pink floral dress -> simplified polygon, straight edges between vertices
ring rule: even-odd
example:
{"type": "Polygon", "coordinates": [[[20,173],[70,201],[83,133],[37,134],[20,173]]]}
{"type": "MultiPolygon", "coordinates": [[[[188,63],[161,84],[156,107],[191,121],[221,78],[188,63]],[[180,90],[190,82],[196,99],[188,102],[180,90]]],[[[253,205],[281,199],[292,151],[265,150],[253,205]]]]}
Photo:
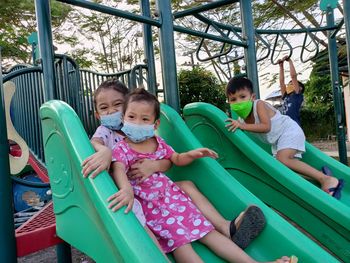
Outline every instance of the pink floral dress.
{"type": "MultiPolygon", "coordinates": [[[[101,125],[96,130],[92,138],[100,138],[103,142],[105,146],[112,150],[116,144],[118,142],[124,138],[125,137],[115,131],[101,125]]],[[[143,227],[146,225],[146,220],[140,202],[136,200],[133,205],[132,210],[135,215],[143,227]]]]}
{"type": "MultiPolygon", "coordinates": [[[[137,180],[129,180],[133,187],[135,198],[140,201],[146,218],[146,223],[156,236],[164,252],[168,253],[181,246],[201,238],[214,229],[213,225],[206,219],[192,202],[190,198],[171,180],[163,173],[158,172],[152,175],[141,183],[137,180]]],[[[129,147],[125,140],[118,142],[113,151],[113,159],[124,164],[127,170],[132,164],[141,159],[148,159],[153,160],[170,159],[174,151],[171,147],[166,144],[160,137],[156,137],[158,143],[158,147],[156,151],[152,153],[139,153],[129,147]]]]}

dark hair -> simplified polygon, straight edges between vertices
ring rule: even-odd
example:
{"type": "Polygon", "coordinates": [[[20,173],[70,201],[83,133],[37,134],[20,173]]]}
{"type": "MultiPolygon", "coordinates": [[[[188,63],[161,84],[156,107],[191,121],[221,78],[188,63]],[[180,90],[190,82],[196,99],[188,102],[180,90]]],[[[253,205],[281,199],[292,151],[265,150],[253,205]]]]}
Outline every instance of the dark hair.
{"type": "MultiPolygon", "coordinates": [[[[303,94],[304,92],[305,86],[302,82],[298,81],[297,80],[300,89],[300,93],[303,94]]],[[[292,84],[293,83],[291,79],[288,84],[292,84]]]]}
{"type": "Polygon", "coordinates": [[[107,90],[111,89],[116,91],[124,95],[125,97],[129,92],[128,88],[122,83],[122,82],[115,78],[111,78],[113,79],[109,79],[101,83],[97,89],[95,90],[93,99],[95,107],[96,107],[96,99],[99,94],[102,90],[107,90]]]}
{"type": "Polygon", "coordinates": [[[160,117],[160,104],[156,96],[155,96],[147,91],[143,88],[138,88],[128,94],[125,102],[123,110],[123,114],[125,115],[126,110],[130,102],[134,102],[143,101],[148,103],[153,104],[154,108],[155,118],[155,120],[158,120],[160,117]]]}
{"type": "Polygon", "coordinates": [[[249,90],[250,93],[253,93],[253,85],[251,81],[247,78],[243,77],[233,77],[228,83],[226,87],[226,95],[228,96],[231,94],[233,94],[240,90],[246,89],[249,90]]]}
{"type": "Polygon", "coordinates": [[[299,93],[303,94],[304,92],[305,86],[302,82],[298,81],[299,86],[301,89],[300,90],[301,92],[299,93]]]}

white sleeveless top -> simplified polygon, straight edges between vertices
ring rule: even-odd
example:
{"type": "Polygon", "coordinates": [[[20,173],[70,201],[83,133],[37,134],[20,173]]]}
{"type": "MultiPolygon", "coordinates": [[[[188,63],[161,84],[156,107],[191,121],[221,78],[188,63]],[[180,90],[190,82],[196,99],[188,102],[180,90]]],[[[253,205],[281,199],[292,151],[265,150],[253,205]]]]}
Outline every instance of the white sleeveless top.
{"type": "MultiPolygon", "coordinates": [[[[272,153],[275,155],[279,150],[286,149],[293,149],[297,150],[297,154],[294,156],[299,158],[301,157],[301,153],[305,152],[305,136],[300,126],[287,115],[283,115],[276,109],[268,103],[263,102],[267,108],[268,107],[275,112],[275,115],[270,119],[271,123],[271,128],[269,132],[265,133],[261,133],[251,132],[256,136],[262,141],[272,146],[272,153]]],[[[253,103],[253,112],[255,121],[255,125],[261,123],[257,111],[257,105],[259,100],[255,100],[253,103]]]]}

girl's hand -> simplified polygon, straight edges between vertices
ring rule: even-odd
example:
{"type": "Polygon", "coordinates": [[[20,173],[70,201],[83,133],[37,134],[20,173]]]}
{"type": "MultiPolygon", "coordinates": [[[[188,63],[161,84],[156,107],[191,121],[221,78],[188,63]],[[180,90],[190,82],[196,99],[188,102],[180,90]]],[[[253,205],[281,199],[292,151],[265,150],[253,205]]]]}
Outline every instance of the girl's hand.
{"type": "Polygon", "coordinates": [[[224,121],[226,122],[230,122],[224,126],[229,129],[227,130],[233,132],[238,128],[242,129],[243,124],[236,120],[230,118],[224,121]]]}
{"type": "Polygon", "coordinates": [[[93,172],[90,176],[91,178],[95,178],[99,173],[105,170],[108,170],[110,166],[112,158],[112,152],[108,147],[104,147],[83,161],[82,166],[83,167],[82,172],[84,177],[88,177],[89,174],[93,171],[93,172]]]}
{"type": "Polygon", "coordinates": [[[154,166],[155,161],[148,159],[141,159],[132,165],[128,173],[127,174],[129,178],[133,180],[138,179],[141,183],[154,173],[157,172],[154,166]]]}
{"type": "Polygon", "coordinates": [[[218,158],[218,154],[214,151],[210,149],[206,148],[197,148],[199,149],[192,150],[188,152],[188,154],[191,158],[196,159],[206,157],[210,157],[214,159],[218,158]]]}
{"type": "Polygon", "coordinates": [[[112,209],[113,212],[117,211],[119,209],[123,206],[127,206],[127,207],[124,212],[127,213],[132,209],[134,200],[134,195],[133,191],[131,187],[126,187],[122,189],[121,189],[116,193],[109,197],[107,200],[109,203],[108,208],[112,209]]]}

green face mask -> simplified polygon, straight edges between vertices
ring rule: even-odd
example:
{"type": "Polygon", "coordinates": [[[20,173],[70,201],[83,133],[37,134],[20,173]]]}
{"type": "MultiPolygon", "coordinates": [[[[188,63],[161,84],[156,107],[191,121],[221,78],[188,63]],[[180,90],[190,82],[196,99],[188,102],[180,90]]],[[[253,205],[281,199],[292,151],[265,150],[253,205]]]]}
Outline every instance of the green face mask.
{"type": "Polygon", "coordinates": [[[253,101],[249,100],[247,101],[240,102],[238,103],[230,104],[231,110],[233,110],[237,115],[243,119],[246,119],[249,115],[251,112],[253,105],[253,101]]]}

